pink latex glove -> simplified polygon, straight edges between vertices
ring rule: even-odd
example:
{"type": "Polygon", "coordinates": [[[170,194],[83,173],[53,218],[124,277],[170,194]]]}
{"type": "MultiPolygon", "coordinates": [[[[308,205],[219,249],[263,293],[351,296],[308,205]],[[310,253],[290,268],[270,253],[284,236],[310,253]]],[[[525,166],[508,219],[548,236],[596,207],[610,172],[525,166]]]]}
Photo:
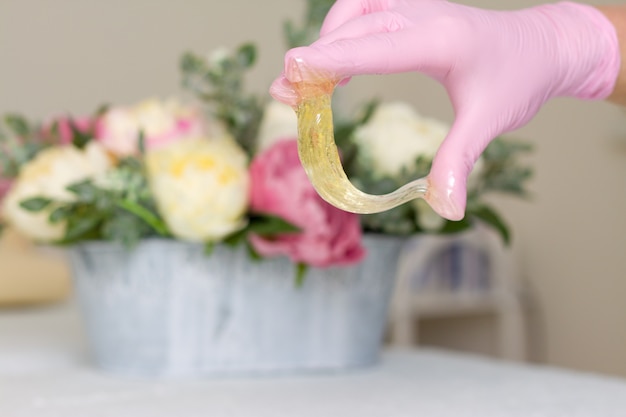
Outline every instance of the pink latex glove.
{"type": "Polygon", "coordinates": [[[273,97],[292,106],[300,100],[290,83],[322,77],[346,81],[352,76],[362,74],[382,74],[415,71],[427,74],[438,81],[446,88],[455,112],[455,122],[435,157],[429,177],[430,204],[442,216],[451,220],[463,219],[466,202],[466,180],[475,162],[491,140],[497,136],[525,125],[550,98],[564,96],[585,99],[604,99],[612,92],[620,67],[619,47],[615,29],[603,14],[590,6],[566,2],[545,5],[517,11],[494,11],[478,9],[441,0],[337,0],[325,19],[319,40],[308,47],[292,49],[286,54],[284,72],[273,84],[270,90],[273,97]]]}

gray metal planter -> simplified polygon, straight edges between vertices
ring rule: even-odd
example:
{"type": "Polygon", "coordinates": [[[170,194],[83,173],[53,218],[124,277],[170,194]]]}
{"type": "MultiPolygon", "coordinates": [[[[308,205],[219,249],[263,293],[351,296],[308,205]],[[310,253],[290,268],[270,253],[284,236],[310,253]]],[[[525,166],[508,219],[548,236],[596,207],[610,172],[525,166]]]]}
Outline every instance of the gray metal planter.
{"type": "Polygon", "coordinates": [[[141,376],[197,376],[337,370],[372,365],[377,361],[394,283],[396,266],[403,239],[385,236],[365,235],[368,255],[364,261],[353,267],[309,269],[303,287],[297,288],[294,282],[294,265],[286,259],[250,260],[244,247],[233,249],[219,244],[210,256],[205,255],[201,245],[158,239],[144,241],[132,251],[104,242],[86,243],[70,249],[70,257],[77,295],[84,313],[84,321],[95,361],[100,368],[117,373],[141,376]]]}

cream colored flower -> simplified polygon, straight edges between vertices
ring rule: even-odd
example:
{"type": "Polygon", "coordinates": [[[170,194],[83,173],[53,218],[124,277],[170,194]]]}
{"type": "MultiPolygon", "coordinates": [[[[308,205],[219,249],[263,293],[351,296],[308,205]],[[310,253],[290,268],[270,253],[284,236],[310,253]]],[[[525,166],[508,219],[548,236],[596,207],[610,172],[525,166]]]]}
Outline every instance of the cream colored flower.
{"type": "Polygon", "coordinates": [[[297,117],[293,108],[277,101],[271,101],[265,108],[263,119],[260,126],[257,142],[259,151],[267,149],[278,140],[297,137],[297,117]]]}
{"type": "Polygon", "coordinates": [[[367,123],[356,130],[354,136],[355,141],[374,171],[381,176],[397,176],[404,167],[412,167],[418,156],[423,156],[431,160],[447,134],[449,127],[439,121],[421,116],[408,104],[400,102],[382,103],[367,123]]]}
{"type": "MultiPolygon", "coordinates": [[[[429,160],[433,159],[439,147],[445,138],[449,130],[449,126],[437,120],[425,117],[419,114],[407,103],[399,102],[382,103],[366,124],[360,127],[355,131],[354,138],[360,152],[365,158],[363,162],[369,166],[380,176],[398,176],[403,168],[411,168],[418,157],[422,156],[429,160]]],[[[483,167],[482,159],[479,159],[468,179],[468,187],[472,186],[483,167]]]]}
{"type": "Polygon", "coordinates": [[[156,199],[159,210],[171,231],[178,238],[191,241],[216,241],[237,230],[245,224],[243,217],[248,205],[248,192],[249,182],[247,168],[247,158],[243,150],[231,138],[225,137],[218,139],[197,139],[175,142],[166,147],[148,152],[146,158],[151,187],[156,199]]]}
{"type": "Polygon", "coordinates": [[[52,208],[35,213],[26,210],[20,206],[20,202],[35,197],[45,197],[60,201],[72,201],[76,197],[65,188],[69,185],[90,178],[96,179],[102,176],[112,165],[111,159],[103,147],[95,142],[91,142],[84,150],[68,145],[52,147],[42,151],[22,168],[16,181],[4,200],[2,209],[4,218],[18,230],[34,240],[45,242],[57,240],[63,237],[65,226],[64,222],[54,224],[48,223],[48,217],[52,208]]]}

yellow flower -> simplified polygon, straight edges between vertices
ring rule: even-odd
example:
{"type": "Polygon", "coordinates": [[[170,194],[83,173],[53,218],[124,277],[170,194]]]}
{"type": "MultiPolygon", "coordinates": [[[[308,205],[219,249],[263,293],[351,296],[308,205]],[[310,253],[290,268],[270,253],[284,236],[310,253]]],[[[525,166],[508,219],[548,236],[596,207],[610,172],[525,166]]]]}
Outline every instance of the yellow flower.
{"type": "Polygon", "coordinates": [[[175,142],[163,148],[149,151],[146,157],[147,167],[151,188],[154,195],[160,212],[175,237],[191,241],[216,241],[239,229],[245,225],[244,217],[248,204],[248,192],[249,182],[247,170],[247,158],[244,152],[230,137],[216,139],[197,139],[175,142]]]}
{"type": "Polygon", "coordinates": [[[26,210],[20,206],[20,202],[35,197],[44,197],[59,201],[74,201],[74,195],[66,190],[68,185],[90,178],[98,179],[111,167],[111,159],[101,145],[92,141],[84,150],[68,145],[53,147],[43,150],[34,159],[23,166],[16,181],[3,202],[2,213],[7,222],[30,238],[44,242],[54,241],[63,237],[65,226],[64,222],[53,224],[49,223],[48,217],[52,208],[35,213],[26,210]]]}

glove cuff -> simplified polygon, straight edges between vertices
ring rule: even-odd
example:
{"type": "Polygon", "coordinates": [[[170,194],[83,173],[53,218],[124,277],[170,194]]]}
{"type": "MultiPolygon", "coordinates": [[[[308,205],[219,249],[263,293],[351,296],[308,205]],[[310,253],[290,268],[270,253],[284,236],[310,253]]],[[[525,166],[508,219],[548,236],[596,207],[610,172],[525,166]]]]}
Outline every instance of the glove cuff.
{"type": "Polygon", "coordinates": [[[551,17],[561,39],[561,47],[568,51],[569,61],[566,66],[568,68],[554,96],[567,96],[590,100],[599,100],[606,99],[613,91],[620,71],[621,61],[620,48],[616,29],[607,17],[599,10],[592,6],[571,2],[562,2],[552,5],[540,6],[543,12],[551,17]]]}

